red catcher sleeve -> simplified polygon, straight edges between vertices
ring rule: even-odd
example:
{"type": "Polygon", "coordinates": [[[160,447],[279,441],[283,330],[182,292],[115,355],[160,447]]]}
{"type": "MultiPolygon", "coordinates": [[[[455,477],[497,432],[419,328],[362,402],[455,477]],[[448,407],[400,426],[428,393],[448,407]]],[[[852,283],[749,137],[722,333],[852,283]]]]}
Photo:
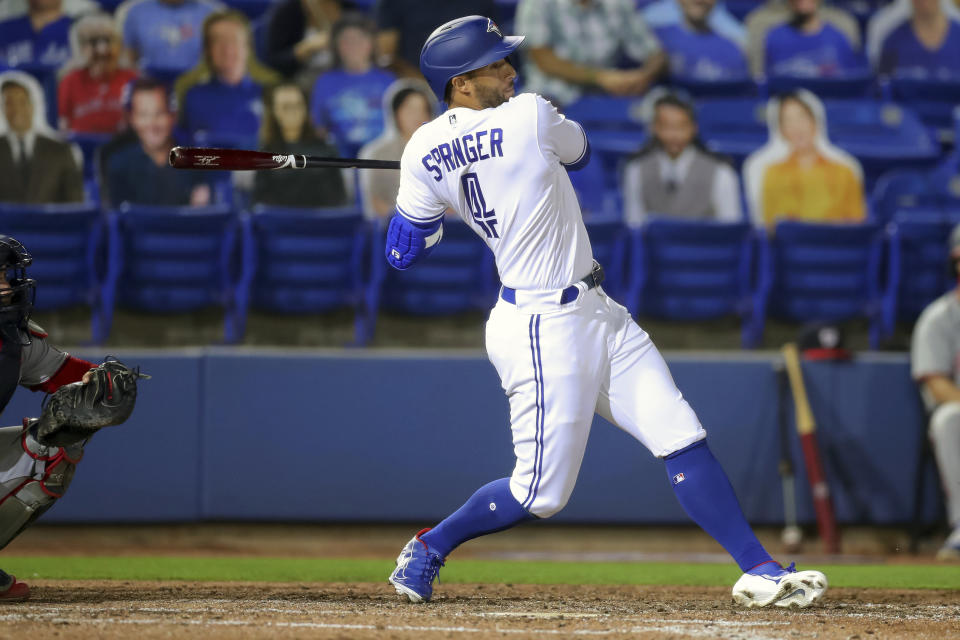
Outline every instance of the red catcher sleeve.
{"type": "Polygon", "coordinates": [[[87,361],[72,356],[68,356],[57,372],[46,381],[41,384],[28,387],[33,391],[42,391],[46,393],[52,393],[64,385],[80,381],[85,373],[90,369],[95,367],[95,365],[87,361]]]}

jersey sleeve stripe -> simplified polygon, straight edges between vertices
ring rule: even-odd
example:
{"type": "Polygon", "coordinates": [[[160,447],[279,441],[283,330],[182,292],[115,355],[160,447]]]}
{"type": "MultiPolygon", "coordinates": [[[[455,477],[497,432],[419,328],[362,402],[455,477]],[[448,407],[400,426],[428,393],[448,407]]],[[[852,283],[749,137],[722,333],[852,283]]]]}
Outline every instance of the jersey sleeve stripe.
{"type": "Polygon", "coordinates": [[[437,215],[429,218],[417,218],[412,216],[401,208],[399,205],[396,205],[397,212],[407,219],[414,223],[429,223],[441,220],[444,216],[446,212],[442,211],[437,215]]]}

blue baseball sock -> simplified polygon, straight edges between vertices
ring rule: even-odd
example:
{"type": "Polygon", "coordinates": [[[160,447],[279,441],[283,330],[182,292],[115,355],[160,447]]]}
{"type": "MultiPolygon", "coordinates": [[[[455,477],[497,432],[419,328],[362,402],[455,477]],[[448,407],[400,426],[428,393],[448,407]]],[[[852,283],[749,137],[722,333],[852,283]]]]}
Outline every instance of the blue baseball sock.
{"type": "Polygon", "coordinates": [[[744,572],[772,559],[756,537],[744,516],[727,476],[707,445],[705,440],[701,440],[665,457],[667,473],[677,498],[687,513],[700,527],[714,538],[735,560],[744,572]]]}
{"type": "Polygon", "coordinates": [[[483,535],[507,529],[525,520],[534,518],[513,496],[509,488],[510,478],[503,478],[487,484],[475,492],[464,505],[426,533],[421,536],[422,540],[445,558],[451,551],[464,542],[483,535]]]}

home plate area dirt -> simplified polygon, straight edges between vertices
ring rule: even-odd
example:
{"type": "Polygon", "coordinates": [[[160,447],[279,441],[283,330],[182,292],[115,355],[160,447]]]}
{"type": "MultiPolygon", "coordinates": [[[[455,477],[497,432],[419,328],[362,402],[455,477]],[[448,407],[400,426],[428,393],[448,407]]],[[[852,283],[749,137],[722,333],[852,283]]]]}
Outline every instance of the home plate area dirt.
{"type": "Polygon", "coordinates": [[[93,581],[33,581],[34,597],[28,602],[0,606],[0,638],[168,638],[172,637],[239,638],[531,638],[595,637],[600,638],[716,638],[749,640],[827,638],[867,640],[893,638],[942,640],[960,637],[960,593],[953,591],[909,591],[838,589],[829,591],[822,605],[799,611],[739,609],[732,604],[728,588],[624,586],[440,585],[431,604],[413,605],[398,598],[388,584],[292,584],[93,581]]]}

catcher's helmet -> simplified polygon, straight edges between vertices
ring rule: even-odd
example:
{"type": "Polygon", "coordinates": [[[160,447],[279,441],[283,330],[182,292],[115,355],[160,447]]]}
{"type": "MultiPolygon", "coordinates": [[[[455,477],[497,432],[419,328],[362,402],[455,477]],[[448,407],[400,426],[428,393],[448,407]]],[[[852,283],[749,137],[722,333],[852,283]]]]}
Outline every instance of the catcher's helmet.
{"type": "Polygon", "coordinates": [[[35,281],[26,277],[26,268],[32,264],[32,258],[20,242],[9,236],[0,235],[0,270],[6,274],[6,278],[9,288],[5,290],[0,290],[0,324],[14,323],[22,327],[26,325],[33,307],[35,296],[35,281]]]}
{"type": "Polygon", "coordinates": [[[443,100],[447,83],[456,76],[482,67],[507,57],[522,43],[524,36],[504,36],[494,22],[488,18],[474,15],[456,19],[439,26],[427,39],[420,53],[420,69],[439,100],[443,100]]]}

